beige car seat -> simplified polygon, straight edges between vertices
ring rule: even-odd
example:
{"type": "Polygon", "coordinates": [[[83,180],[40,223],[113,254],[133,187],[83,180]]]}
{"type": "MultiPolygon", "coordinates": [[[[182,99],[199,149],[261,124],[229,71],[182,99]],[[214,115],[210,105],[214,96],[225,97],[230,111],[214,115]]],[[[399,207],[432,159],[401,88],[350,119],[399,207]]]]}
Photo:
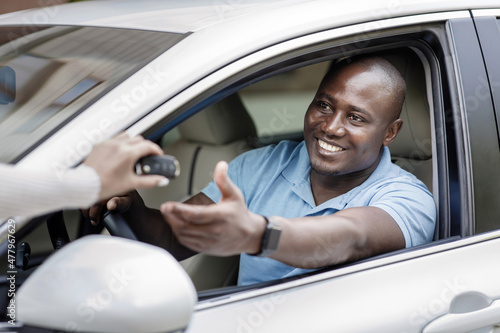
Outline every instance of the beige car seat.
{"type": "Polygon", "coordinates": [[[433,191],[433,177],[432,144],[430,114],[430,106],[427,95],[425,72],[420,58],[411,49],[404,49],[397,52],[393,52],[383,55],[399,69],[406,82],[407,91],[405,100],[401,114],[401,118],[404,122],[401,130],[393,143],[389,146],[393,162],[412,173],[418,178],[423,181],[431,192],[433,191]]]}
{"type": "MultiPolygon", "coordinates": [[[[256,130],[253,122],[237,94],[233,94],[201,111],[178,126],[180,138],[164,148],[165,153],[176,157],[179,161],[181,168],[181,174],[166,187],[139,191],[147,206],[153,208],[159,208],[164,201],[183,201],[202,190],[213,178],[213,171],[217,162],[223,160],[229,162],[237,156],[246,151],[253,148],[256,141],[256,130]]],[[[234,284],[236,282],[239,260],[239,256],[227,257],[217,257],[199,254],[181,262],[198,290],[205,290],[234,284]]]]}

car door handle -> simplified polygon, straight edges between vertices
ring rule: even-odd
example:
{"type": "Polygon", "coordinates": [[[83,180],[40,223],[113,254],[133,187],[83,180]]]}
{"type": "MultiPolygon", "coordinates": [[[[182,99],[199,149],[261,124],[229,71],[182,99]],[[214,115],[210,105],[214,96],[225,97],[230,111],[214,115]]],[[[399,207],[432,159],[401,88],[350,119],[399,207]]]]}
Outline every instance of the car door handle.
{"type": "Polygon", "coordinates": [[[446,333],[469,332],[482,328],[491,326],[500,325],[500,299],[492,302],[489,306],[482,309],[465,313],[449,313],[442,316],[429,323],[422,332],[425,333],[446,333]]]}

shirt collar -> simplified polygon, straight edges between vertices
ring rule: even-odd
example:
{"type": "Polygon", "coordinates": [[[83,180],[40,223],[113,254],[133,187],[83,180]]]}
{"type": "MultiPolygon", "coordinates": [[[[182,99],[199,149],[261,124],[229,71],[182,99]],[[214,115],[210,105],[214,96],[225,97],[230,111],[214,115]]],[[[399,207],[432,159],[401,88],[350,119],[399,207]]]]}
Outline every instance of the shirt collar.
{"type": "Polygon", "coordinates": [[[290,162],[282,172],[283,177],[292,184],[292,191],[298,195],[298,196],[312,207],[316,207],[310,184],[310,171],[311,167],[308,153],[305,145],[305,141],[302,141],[296,148],[295,152],[297,152],[290,162]]]}
{"type": "Polygon", "coordinates": [[[293,156],[291,161],[282,172],[283,177],[292,184],[292,191],[313,208],[317,207],[319,209],[325,206],[325,208],[334,208],[339,210],[344,208],[352,198],[375,182],[383,178],[387,171],[392,165],[390,154],[388,147],[384,147],[381,159],[378,166],[366,181],[343,195],[333,198],[316,207],[310,184],[310,171],[311,167],[308,153],[304,140],[296,147],[297,154],[293,156]]]}

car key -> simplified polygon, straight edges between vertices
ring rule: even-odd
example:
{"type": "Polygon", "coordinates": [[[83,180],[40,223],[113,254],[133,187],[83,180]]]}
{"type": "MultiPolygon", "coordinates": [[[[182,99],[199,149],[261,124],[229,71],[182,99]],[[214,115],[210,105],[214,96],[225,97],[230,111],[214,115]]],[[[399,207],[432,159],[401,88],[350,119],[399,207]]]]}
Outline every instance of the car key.
{"type": "Polygon", "coordinates": [[[174,156],[168,155],[151,155],[140,159],[137,163],[135,167],[136,174],[141,175],[146,175],[153,174],[162,175],[170,179],[176,178],[180,173],[180,165],[178,161],[174,156]]]}

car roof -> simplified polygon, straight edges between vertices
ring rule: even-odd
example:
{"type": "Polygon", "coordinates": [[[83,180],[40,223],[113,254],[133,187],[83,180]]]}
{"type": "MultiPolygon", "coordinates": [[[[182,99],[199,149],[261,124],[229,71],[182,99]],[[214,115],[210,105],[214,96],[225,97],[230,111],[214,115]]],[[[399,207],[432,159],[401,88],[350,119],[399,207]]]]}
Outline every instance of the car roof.
{"type": "Polygon", "coordinates": [[[246,22],[250,21],[254,26],[257,18],[259,24],[272,31],[278,26],[284,29],[299,25],[297,22],[303,21],[304,25],[316,26],[318,22],[322,22],[326,28],[385,18],[445,11],[461,10],[475,8],[496,8],[499,4],[494,0],[404,0],[398,1],[376,0],[353,0],[347,1],[313,0],[192,0],[188,1],[178,0],[171,1],[161,0],[106,0],[102,1],[87,1],[27,10],[0,16],[0,25],[19,24],[80,25],[178,32],[182,33],[198,31],[213,25],[220,25],[226,27],[236,27],[241,25],[248,29],[246,22]]]}

